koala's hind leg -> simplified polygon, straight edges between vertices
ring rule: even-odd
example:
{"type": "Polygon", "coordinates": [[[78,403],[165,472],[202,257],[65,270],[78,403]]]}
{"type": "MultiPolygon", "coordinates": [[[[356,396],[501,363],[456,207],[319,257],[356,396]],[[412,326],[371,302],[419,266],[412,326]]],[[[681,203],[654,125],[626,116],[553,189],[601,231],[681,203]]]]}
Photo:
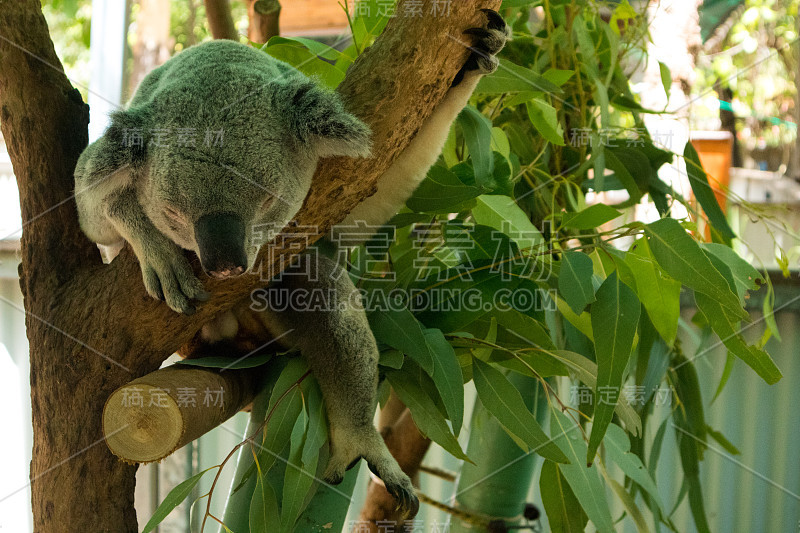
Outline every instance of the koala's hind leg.
{"type": "Polygon", "coordinates": [[[266,327],[283,341],[299,349],[308,362],[323,394],[330,427],[331,457],[324,475],[326,482],[336,484],[342,480],[346,470],[361,458],[365,459],[369,467],[383,482],[400,506],[412,515],[416,514],[419,504],[410,480],[390,453],[373,423],[378,375],[378,349],[356,290],[346,272],[329,259],[318,254],[305,254],[299,258],[299,265],[286,270],[279,279],[272,282],[267,290],[267,308],[261,314],[266,327]],[[306,302],[310,304],[304,307],[287,306],[286,302],[306,302]]]}

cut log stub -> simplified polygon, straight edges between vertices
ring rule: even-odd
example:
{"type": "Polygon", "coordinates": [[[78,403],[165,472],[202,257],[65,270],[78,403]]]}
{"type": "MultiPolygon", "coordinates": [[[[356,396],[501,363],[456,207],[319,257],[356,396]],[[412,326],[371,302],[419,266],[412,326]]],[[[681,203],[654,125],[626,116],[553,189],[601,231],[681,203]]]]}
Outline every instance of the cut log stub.
{"type": "Polygon", "coordinates": [[[253,400],[257,381],[253,370],[220,370],[185,366],[173,366],[158,370],[131,382],[113,392],[106,402],[103,412],[103,433],[107,444],[112,453],[124,461],[132,463],[146,463],[160,460],[224,422],[253,400]]]}

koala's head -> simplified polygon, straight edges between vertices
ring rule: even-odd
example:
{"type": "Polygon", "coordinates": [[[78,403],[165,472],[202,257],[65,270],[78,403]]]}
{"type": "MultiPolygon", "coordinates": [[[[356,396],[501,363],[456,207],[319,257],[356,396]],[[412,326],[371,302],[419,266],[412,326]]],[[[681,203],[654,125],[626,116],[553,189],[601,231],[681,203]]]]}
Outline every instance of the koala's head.
{"type": "Polygon", "coordinates": [[[147,216],[163,234],[180,246],[197,252],[205,273],[218,278],[236,276],[253,267],[264,235],[280,232],[302,206],[320,157],[337,156],[366,157],[370,150],[370,130],[354,116],[346,112],[337,95],[319,86],[305,77],[296,76],[290,80],[282,79],[256,88],[256,92],[238,103],[228,95],[228,107],[221,111],[221,103],[209,102],[209,88],[205,87],[204,97],[187,98],[180,92],[149,100],[114,115],[106,135],[111,142],[125,146],[133,184],[147,216]],[[130,131],[145,131],[142,146],[130,146],[130,131]]]}

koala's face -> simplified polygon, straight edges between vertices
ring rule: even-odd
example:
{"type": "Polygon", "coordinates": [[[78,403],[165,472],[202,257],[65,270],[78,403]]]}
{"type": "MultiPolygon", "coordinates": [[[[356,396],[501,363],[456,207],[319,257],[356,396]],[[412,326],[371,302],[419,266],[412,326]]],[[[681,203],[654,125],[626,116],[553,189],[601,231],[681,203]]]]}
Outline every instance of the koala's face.
{"type": "Polygon", "coordinates": [[[308,191],[317,161],[317,155],[294,144],[283,144],[277,139],[267,142],[261,140],[246,147],[232,139],[232,146],[222,149],[169,148],[152,150],[148,177],[140,193],[148,216],[160,231],[181,247],[192,250],[199,256],[202,267],[208,275],[221,279],[239,275],[253,267],[264,235],[281,230],[299,210],[308,191]]]}

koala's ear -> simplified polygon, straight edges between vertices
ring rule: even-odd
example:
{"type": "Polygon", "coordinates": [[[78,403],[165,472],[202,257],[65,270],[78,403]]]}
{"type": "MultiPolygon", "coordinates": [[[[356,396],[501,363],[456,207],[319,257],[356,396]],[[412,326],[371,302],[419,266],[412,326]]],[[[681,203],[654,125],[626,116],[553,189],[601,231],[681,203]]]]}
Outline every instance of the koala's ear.
{"type": "Polygon", "coordinates": [[[307,144],[321,157],[339,156],[360,157],[368,157],[371,152],[371,131],[364,123],[352,114],[346,111],[338,95],[310,80],[306,79],[284,84],[273,95],[273,109],[277,108],[287,118],[290,131],[296,135],[300,141],[307,144]]]}
{"type": "Polygon", "coordinates": [[[146,113],[140,110],[125,110],[112,113],[110,117],[110,123],[103,136],[86,148],[81,155],[76,168],[75,176],[86,184],[90,184],[125,168],[129,168],[134,171],[141,167],[146,158],[147,134],[146,126],[147,122],[146,113]]]}

